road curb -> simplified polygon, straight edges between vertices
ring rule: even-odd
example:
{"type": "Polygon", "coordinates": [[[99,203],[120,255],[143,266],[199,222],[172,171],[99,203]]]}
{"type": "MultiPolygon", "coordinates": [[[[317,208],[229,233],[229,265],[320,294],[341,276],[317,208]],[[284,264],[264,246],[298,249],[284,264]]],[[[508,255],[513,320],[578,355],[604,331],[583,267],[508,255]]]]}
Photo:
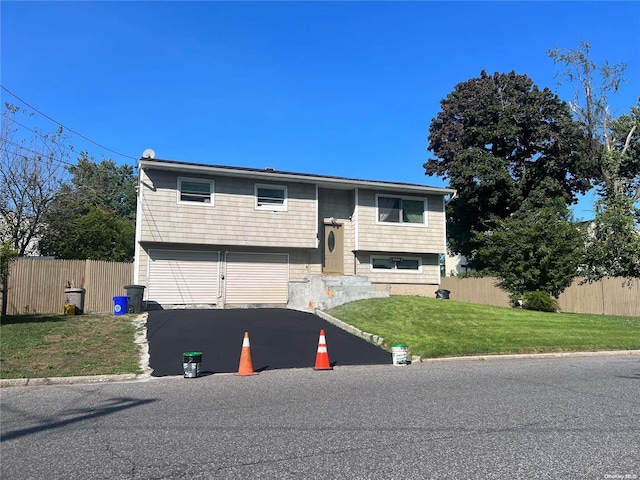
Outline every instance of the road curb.
{"type": "Polygon", "coordinates": [[[59,385],[84,384],[89,384],[127,381],[151,379],[151,376],[147,374],[120,374],[116,375],[77,376],[69,377],[56,377],[34,378],[8,379],[0,379],[0,388],[34,386],[59,385]]]}
{"type": "Polygon", "coordinates": [[[453,357],[427,358],[414,357],[414,362],[423,363],[432,363],[456,361],[483,361],[498,360],[521,359],[541,359],[558,358],[581,357],[597,357],[620,356],[633,356],[640,355],[640,350],[616,350],[614,351],[573,352],[561,352],[521,354],[484,355],[453,357]]]}
{"type": "MultiPolygon", "coordinates": [[[[550,358],[589,357],[640,356],[640,350],[625,350],[623,351],[568,352],[532,354],[513,354],[432,358],[422,358],[414,356],[412,364],[418,363],[422,364],[456,362],[462,361],[466,362],[500,360],[548,359],[550,358]]],[[[148,374],[121,374],[119,375],[107,375],[87,376],[16,379],[0,379],[0,388],[17,387],[58,385],[89,384],[116,382],[150,380],[155,378],[148,374]]],[[[231,374],[216,374],[220,375],[233,375],[231,374]]],[[[174,378],[182,378],[180,375],[174,378]]]]}

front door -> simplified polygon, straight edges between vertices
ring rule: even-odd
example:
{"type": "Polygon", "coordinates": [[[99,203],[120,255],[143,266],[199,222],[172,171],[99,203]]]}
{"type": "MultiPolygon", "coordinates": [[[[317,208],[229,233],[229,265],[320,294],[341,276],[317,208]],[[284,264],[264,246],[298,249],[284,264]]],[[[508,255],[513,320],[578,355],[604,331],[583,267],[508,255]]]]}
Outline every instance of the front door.
{"type": "Polygon", "coordinates": [[[343,270],[344,256],[343,227],[340,225],[324,225],[324,259],[323,274],[341,275],[345,272],[343,270]]]}

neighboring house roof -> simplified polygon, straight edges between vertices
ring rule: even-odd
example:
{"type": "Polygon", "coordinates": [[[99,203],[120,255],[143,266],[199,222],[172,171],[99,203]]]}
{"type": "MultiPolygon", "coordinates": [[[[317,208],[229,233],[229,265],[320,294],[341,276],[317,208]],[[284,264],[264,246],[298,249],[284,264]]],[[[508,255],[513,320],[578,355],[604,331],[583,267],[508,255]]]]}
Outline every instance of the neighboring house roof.
{"type": "Polygon", "coordinates": [[[455,195],[455,189],[434,187],[418,184],[358,179],[343,177],[280,171],[269,168],[261,169],[204,164],[145,158],[140,158],[139,168],[148,168],[196,174],[219,175],[260,179],[264,181],[271,180],[287,180],[296,182],[317,184],[321,187],[339,189],[364,188],[393,191],[398,191],[437,195],[455,195]]]}

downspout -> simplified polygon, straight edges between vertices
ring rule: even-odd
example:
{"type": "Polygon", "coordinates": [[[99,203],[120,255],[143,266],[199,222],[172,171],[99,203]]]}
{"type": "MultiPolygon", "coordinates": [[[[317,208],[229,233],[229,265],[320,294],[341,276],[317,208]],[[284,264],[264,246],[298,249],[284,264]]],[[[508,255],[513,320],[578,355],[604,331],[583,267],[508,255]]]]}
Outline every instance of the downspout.
{"type": "MultiPolygon", "coordinates": [[[[446,268],[446,255],[448,254],[447,250],[446,229],[446,206],[457,196],[457,192],[455,189],[450,199],[445,201],[444,196],[443,197],[443,214],[445,218],[444,226],[445,226],[443,233],[444,239],[443,245],[445,246],[445,253],[444,251],[445,259],[445,270],[446,268]]],[[[442,275],[440,265],[438,260],[438,285],[441,285],[442,275]]],[[[445,275],[446,277],[446,270],[445,275]]]]}
{"type": "Polygon", "coordinates": [[[316,222],[316,249],[318,249],[320,245],[319,233],[319,190],[317,182],[315,185],[315,192],[316,222]]]}
{"type": "Polygon", "coordinates": [[[357,187],[355,190],[355,204],[354,208],[355,222],[355,252],[359,251],[359,190],[357,187]]]}
{"type": "Polygon", "coordinates": [[[138,164],[139,176],[137,188],[136,224],[134,254],[134,268],[133,283],[137,285],[139,281],[140,252],[141,248],[140,246],[142,225],[142,211],[143,195],[142,180],[143,170],[141,166],[141,162],[139,160],[138,164]]]}
{"type": "Polygon", "coordinates": [[[357,276],[357,266],[358,262],[357,258],[357,254],[359,250],[359,190],[357,187],[355,190],[355,195],[354,199],[355,203],[354,208],[355,223],[354,246],[354,257],[353,272],[354,276],[357,276]]]}
{"type": "Polygon", "coordinates": [[[228,251],[218,251],[218,265],[219,271],[217,304],[216,307],[224,309],[225,307],[226,295],[225,297],[226,287],[226,274],[227,264],[226,260],[228,251]]]}

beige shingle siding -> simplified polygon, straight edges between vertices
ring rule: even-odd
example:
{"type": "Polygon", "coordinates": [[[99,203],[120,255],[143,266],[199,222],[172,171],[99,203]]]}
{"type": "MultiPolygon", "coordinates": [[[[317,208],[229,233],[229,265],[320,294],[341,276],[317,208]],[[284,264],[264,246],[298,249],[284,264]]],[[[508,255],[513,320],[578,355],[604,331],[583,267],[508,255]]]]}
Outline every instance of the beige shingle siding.
{"type": "Polygon", "coordinates": [[[214,181],[214,205],[177,203],[177,173],[155,170],[145,170],[143,177],[144,198],[141,242],[186,243],[206,245],[221,245],[309,248],[316,248],[316,218],[315,185],[282,182],[276,183],[287,187],[287,211],[255,210],[255,181],[218,176],[188,176],[214,181]]]}
{"type": "MultiPolygon", "coordinates": [[[[382,224],[376,222],[377,209],[376,204],[376,193],[393,197],[403,196],[396,193],[377,192],[370,190],[359,190],[358,224],[358,251],[388,252],[445,253],[445,243],[443,197],[437,196],[424,196],[427,200],[427,209],[426,213],[427,221],[426,225],[400,224],[382,224]]],[[[411,198],[419,198],[414,195],[407,195],[411,198]]]]}
{"type": "Polygon", "coordinates": [[[148,273],[149,258],[147,249],[140,247],[139,252],[138,272],[138,278],[137,283],[141,285],[147,285],[148,277],[147,273],[148,273]]]}
{"type": "Polygon", "coordinates": [[[312,273],[309,270],[310,264],[309,266],[310,250],[299,250],[298,249],[289,251],[289,282],[298,281],[307,281],[312,273]]]}

